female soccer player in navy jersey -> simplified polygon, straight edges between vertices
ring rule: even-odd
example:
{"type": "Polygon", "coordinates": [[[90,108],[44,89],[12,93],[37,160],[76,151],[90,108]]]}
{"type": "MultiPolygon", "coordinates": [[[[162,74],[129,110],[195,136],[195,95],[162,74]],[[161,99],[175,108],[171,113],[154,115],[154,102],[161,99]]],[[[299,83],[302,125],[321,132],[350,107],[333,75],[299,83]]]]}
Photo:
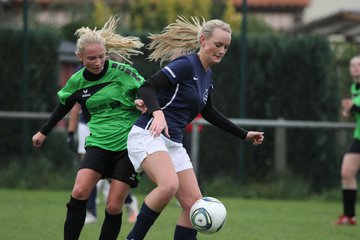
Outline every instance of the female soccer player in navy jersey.
{"type": "Polygon", "coordinates": [[[86,213],[86,203],[92,189],[101,178],[111,178],[112,180],[107,200],[104,220],[99,239],[108,240],[116,240],[120,231],[122,220],[122,209],[124,201],[130,190],[138,184],[137,175],[128,157],[127,148],[127,136],[134,122],[140,114],[135,105],[137,90],[142,84],[144,79],[131,65],[117,62],[107,59],[107,53],[115,53],[126,59],[132,55],[141,53],[137,50],[143,46],[138,38],[124,37],[115,32],[119,19],[113,16],[100,30],[93,30],[87,27],[81,27],[74,33],[78,37],[76,54],[83,63],[84,67],[72,75],[65,85],[57,94],[60,102],[49,119],[37,134],[32,137],[34,147],[40,147],[44,141],[47,135],[56,124],[60,120],[70,111],[76,102],[80,104],[91,134],[86,139],[86,150],[85,157],[81,162],[67,208],[66,220],[64,226],[64,240],[71,240],[78,239],[84,224],[86,213]]]}
{"type": "Polygon", "coordinates": [[[220,20],[212,20],[202,23],[196,18],[192,18],[192,22],[180,16],[176,22],[167,26],[161,34],[149,36],[152,40],[149,48],[153,50],[148,59],[153,60],[160,60],[160,63],[167,62],[177,53],[188,53],[173,60],[145,82],[138,91],[147,109],[147,113],[143,114],[135,123],[128,136],[128,148],[130,160],[137,172],[144,171],[157,186],[146,196],[133,229],[127,236],[127,240],[139,240],[144,238],[151,226],[168,203],[175,195],[181,206],[182,210],[176,226],[174,236],[174,240],[196,240],[197,231],[193,229],[189,219],[189,211],[194,202],[202,197],[189,157],[182,144],[183,133],[185,126],[201,113],[204,119],[219,128],[244,140],[252,141],[254,145],[261,144],[264,138],[263,132],[247,131],[234,124],[229,120],[214,107],[212,97],[213,87],[211,66],[220,62],[229,48],[231,40],[231,30],[229,25],[220,20]],[[198,49],[197,53],[193,52],[198,49]]]}

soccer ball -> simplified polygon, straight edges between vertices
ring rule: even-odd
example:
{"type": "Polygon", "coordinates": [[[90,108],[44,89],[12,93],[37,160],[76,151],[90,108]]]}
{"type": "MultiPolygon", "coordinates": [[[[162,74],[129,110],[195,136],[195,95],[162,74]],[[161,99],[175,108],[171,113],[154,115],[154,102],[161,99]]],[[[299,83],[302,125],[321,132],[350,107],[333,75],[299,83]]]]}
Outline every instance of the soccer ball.
{"type": "Polygon", "coordinates": [[[226,209],[222,202],[216,198],[210,197],[203,197],[195,202],[190,211],[190,221],[194,228],[198,231],[204,233],[214,233],[219,231],[225,223],[227,214],[226,209]]]}

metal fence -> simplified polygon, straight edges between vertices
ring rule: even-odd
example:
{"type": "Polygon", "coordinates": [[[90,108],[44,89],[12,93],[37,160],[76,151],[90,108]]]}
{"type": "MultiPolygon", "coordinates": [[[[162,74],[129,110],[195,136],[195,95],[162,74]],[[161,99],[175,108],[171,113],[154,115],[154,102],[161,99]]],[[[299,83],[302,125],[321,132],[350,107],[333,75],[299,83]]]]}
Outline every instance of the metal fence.
{"type": "MultiPolygon", "coordinates": [[[[275,129],[275,143],[274,156],[275,162],[274,164],[276,172],[281,172],[285,171],[286,167],[286,129],[291,128],[298,128],[331,129],[355,129],[355,123],[349,122],[340,122],[318,121],[285,120],[283,119],[238,119],[232,118],[231,121],[236,124],[243,127],[249,126],[258,127],[270,127],[275,129]]],[[[198,174],[199,156],[199,140],[200,136],[198,131],[193,131],[191,138],[192,149],[190,158],[191,157],[194,167],[194,171],[198,174]]],[[[196,129],[198,125],[211,125],[203,119],[198,120],[193,122],[194,128],[196,129]]]]}
{"type": "MultiPolygon", "coordinates": [[[[279,172],[283,171],[286,167],[286,129],[291,128],[312,128],[317,129],[321,128],[336,129],[354,129],[356,123],[346,122],[339,122],[317,121],[286,120],[282,119],[239,119],[234,118],[229,119],[236,124],[244,127],[248,126],[265,127],[270,127],[275,129],[275,149],[274,153],[275,165],[275,170],[279,172]]],[[[47,119],[51,113],[41,112],[27,112],[5,111],[0,111],[0,119],[4,118],[13,119],[47,119]]],[[[191,157],[194,167],[195,172],[197,173],[199,161],[199,140],[200,136],[198,131],[193,131],[191,142],[192,146],[191,157]]],[[[203,119],[198,120],[193,122],[195,128],[199,125],[211,125],[203,119]]]]}

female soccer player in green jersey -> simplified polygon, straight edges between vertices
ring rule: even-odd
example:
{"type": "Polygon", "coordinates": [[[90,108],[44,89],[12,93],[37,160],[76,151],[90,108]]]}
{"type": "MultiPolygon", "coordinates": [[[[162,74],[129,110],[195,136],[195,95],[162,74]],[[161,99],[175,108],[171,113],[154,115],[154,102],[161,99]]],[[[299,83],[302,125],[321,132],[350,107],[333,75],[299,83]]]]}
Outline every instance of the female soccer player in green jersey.
{"type": "Polygon", "coordinates": [[[356,225],[355,210],[357,195],[357,181],[356,176],[360,167],[360,56],[351,58],[349,67],[350,73],[353,79],[353,83],[351,87],[351,91],[352,99],[342,99],[342,113],[344,117],[354,116],[356,122],[356,126],[352,140],[343,158],[341,169],[342,188],[343,214],[335,221],[336,225],[356,225]]]}
{"type": "Polygon", "coordinates": [[[142,84],[144,79],[131,65],[108,60],[107,53],[115,53],[126,60],[133,55],[141,53],[138,49],[144,45],[136,37],[124,37],[115,33],[119,18],[111,17],[100,30],[81,27],[74,33],[77,37],[77,55],[84,67],[71,76],[64,87],[57,94],[60,102],[51,116],[38,133],[33,136],[32,140],[35,147],[40,147],[51,130],[72,108],[76,102],[80,104],[91,134],[86,138],[86,151],[84,159],[79,168],[67,208],[66,220],[64,226],[64,240],[78,239],[84,224],[86,213],[86,203],[92,189],[101,178],[108,178],[112,179],[107,201],[104,220],[99,239],[109,240],[116,239],[120,231],[122,220],[122,209],[124,201],[131,188],[136,187],[138,183],[137,175],[128,157],[127,146],[127,136],[133,124],[140,114],[134,103],[137,90],[142,84]]]}

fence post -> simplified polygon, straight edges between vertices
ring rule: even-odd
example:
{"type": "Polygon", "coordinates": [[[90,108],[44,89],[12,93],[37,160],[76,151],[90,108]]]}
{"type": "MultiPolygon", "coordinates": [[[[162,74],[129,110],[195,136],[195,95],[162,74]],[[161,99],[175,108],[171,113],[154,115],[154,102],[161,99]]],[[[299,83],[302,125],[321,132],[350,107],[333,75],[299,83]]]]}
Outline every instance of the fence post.
{"type": "Polygon", "coordinates": [[[286,141],[286,128],[284,127],[276,127],[275,130],[275,147],[274,154],[275,172],[279,174],[283,174],[286,170],[286,155],[287,153],[286,148],[287,150],[286,141]]]}
{"type": "Polygon", "coordinates": [[[191,156],[190,156],[193,166],[194,171],[196,175],[198,178],[199,180],[199,133],[198,129],[197,131],[199,125],[198,121],[194,121],[193,124],[193,130],[191,136],[191,156]],[[194,130],[195,128],[196,130],[194,130]]]}

